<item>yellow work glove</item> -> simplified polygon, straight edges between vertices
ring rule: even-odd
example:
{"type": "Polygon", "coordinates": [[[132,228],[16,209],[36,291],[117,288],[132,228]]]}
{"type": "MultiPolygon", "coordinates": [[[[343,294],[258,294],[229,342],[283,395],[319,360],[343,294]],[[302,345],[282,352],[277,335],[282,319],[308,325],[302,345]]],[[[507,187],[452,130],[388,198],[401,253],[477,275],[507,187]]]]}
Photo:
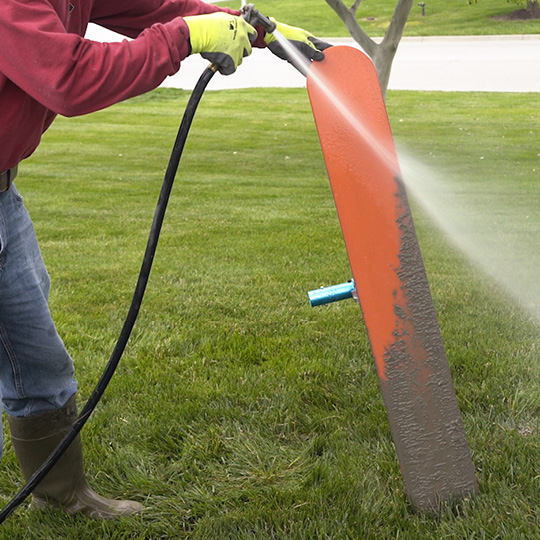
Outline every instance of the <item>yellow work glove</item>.
{"type": "MultiPolygon", "coordinates": [[[[324,54],[322,51],[331,46],[331,45],[315,37],[310,33],[305,30],[278,22],[274,18],[270,17],[271,21],[275,22],[276,26],[276,31],[284,37],[300,56],[308,66],[311,61],[320,61],[324,59],[324,54]]],[[[306,72],[299,64],[300,62],[284,48],[280,42],[276,40],[274,33],[266,33],[264,40],[271,52],[277,56],[291,63],[301,71],[306,72]]]]}
{"type": "Polygon", "coordinates": [[[216,12],[211,14],[183,17],[189,28],[191,53],[200,53],[202,57],[218,65],[218,70],[225,75],[232,74],[242,62],[243,57],[251,54],[252,48],[250,40],[250,35],[254,40],[257,35],[257,31],[242,18],[223,12],[216,12]]]}

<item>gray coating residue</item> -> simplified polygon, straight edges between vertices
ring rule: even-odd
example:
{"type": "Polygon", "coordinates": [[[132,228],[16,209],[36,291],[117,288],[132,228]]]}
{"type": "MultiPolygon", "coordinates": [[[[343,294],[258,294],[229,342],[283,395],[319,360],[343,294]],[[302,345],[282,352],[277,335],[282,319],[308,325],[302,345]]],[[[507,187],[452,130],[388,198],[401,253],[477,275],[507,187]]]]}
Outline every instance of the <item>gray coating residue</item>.
{"type": "Polygon", "coordinates": [[[400,265],[396,270],[401,282],[401,291],[395,291],[394,310],[397,322],[393,334],[394,340],[386,350],[385,359],[386,381],[381,379],[381,386],[392,433],[409,498],[413,505],[422,511],[437,511],[441,502],[452,501],[477,492],[478,487],[445,351],[407,198],[401,179],[397,178],[397,201],[400,212],[397,222],[401,232],[400,265]]]}

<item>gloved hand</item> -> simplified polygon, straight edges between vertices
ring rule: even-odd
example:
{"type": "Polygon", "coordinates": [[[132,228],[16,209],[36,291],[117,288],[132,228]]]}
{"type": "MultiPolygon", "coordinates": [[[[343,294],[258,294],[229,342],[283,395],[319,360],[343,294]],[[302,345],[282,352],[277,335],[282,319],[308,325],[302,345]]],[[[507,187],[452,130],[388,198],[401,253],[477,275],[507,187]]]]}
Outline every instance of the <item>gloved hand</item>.
{"type": "Polygon", "coordinates": [[[191,53],[200,53],[202,57],[219,66],[218,70],[225,75],[232,74],[242,62],[243,57],[251,54],[252,49],[250,38],[256,39],[257,31],[242,18],[223,12],[216,12],[211,14],[183,17],[189,28],[191,53]]]}
{"type": "MultiPolygon", "coordinates": [[[[276,29],[282,36],[286,38],[289,42],[296,50],[308,63],[312,61],[320,61],[324,59],[324,54],[322,51],[332,46],[331,45],[315,37],[310,33],[302,29],[281,23],[270,17],[270,20],[276,23],[276,29]]],[[[299,62],[294,59],[276,39],[273,33],[266,33],[264,40],[271,52],[277,56],[291,63],[305,74],[305,68],[302,69],[303,66],[298,66],[299,62]]]]}

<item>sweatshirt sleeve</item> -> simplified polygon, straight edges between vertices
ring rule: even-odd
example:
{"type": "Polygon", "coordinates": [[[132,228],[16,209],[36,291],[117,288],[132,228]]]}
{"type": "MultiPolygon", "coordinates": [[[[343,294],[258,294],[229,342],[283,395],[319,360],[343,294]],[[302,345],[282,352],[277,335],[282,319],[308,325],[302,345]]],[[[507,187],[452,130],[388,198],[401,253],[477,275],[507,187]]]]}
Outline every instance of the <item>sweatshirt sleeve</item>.
{"type": "Polygon", "coordinates": [[[74,3],[73,12],[68,11],[69,2],[56,0],[2,0],[2,13],[0,17],[0,83],[3,75],[34,99],[54,112],[66,116],[75,116],[89,113],[156,88],[168,76],[178,71],[182,60],[187,56],[189,31],[185,22],[180,16],[198,10],[210,9],[193,0],[164,0],[102,1],[80,0],[74,3]],[[95,16],[95,21],[117,29],[122,28],[137,39],[118,43],[98,43],[82,38],[88,22],[95,16]],[[155,7],[155,12],[146,10],[142,7],[155,7]]]}
{"type": "Polygon", "coordinates": [[[123,35],[134,38],[138,36],[140,32],[154,24],[167,22],[179,16],[188,16],[213,13],[219,11],[239,15],[239,12],[228,8],[210,4],[201,0],[118,0],[114,2],[107,0],[96,0],[93,7],[91,21],[123,35]]]}

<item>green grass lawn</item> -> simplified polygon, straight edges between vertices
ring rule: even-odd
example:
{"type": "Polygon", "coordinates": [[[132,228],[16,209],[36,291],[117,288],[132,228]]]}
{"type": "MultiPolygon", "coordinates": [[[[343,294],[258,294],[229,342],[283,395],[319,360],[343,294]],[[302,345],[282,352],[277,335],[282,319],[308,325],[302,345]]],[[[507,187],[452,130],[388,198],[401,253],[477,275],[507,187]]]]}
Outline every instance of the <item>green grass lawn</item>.
{"type": "MultiPolygon", "coordinates": [[[[404,36],[459,35],[540,34],[540,20],[524,21],[503,21],[492,18],[510,13],[521,7],[506,0],[480,0],[475,4],[469,5],[468,0],[426,0],[425,15],[421,15],[421,9],[415,1],[405,29],[404,36]]],[[[344,25],[336,14],[324,0],[259,0],[253,3],[263,13],[274,16],[278,20],[306,28],[316,35],[330,37],[349,35],[344,25]]],[[[362,28],[371,36],[383,36],[388,26],[396,5],[396,0],[363,0],[357,14],[357,19],[362,28]]],[[[232,7],[238,7],[241,2],[223,2],[232,7]]],[[[344,2],[351,6],[353,0],[344,2]]]]}
{"type": "MultiPolygon", "coordinates": [[[[22,507],[0,529],[0,539],[328,539],[534,538],[540,526],[539,434],[540,382],[538,329],[504,292],[451,246],[416,201],[413,206],[420,241],[480,485],[481,495],[436,520],[409,511],[360,311],[352,300],[313,310],[308,306],[306,290],[347,280],[350,272],[306,94],[302,88],[209,92],[204,96],[182,160],[141,316],[116,376],[83,434],[91,483],[107,495],[135,497],[147,506],[145,517],[111,523],[96,523],[51,512],[43,515],[22,507]]],[[[82,402],[88,397],[111,351],[130,301],[168,156],[188,94],[173,90],[161,90],[80,119],[58,119],[36,154],[23,165],[18,186],[33,217],[53,282],[51,305],[59,329],[76,362],[82,402]]],[[[538,202],[538,147],[533,133],[540,120],[539,95],[393,92],[388,93],[388,108],[397,143],[445,180],[474,207],[487,193],[504,195],[509,185],[534,207],[538,202]]],[[[7,441],[0,482],[1,500],[5,503],[21,484],[11,445],[7,441]]],[[[510,213],[503,218],[512,232],[524,229],[521,213],[510,213]]]]}

